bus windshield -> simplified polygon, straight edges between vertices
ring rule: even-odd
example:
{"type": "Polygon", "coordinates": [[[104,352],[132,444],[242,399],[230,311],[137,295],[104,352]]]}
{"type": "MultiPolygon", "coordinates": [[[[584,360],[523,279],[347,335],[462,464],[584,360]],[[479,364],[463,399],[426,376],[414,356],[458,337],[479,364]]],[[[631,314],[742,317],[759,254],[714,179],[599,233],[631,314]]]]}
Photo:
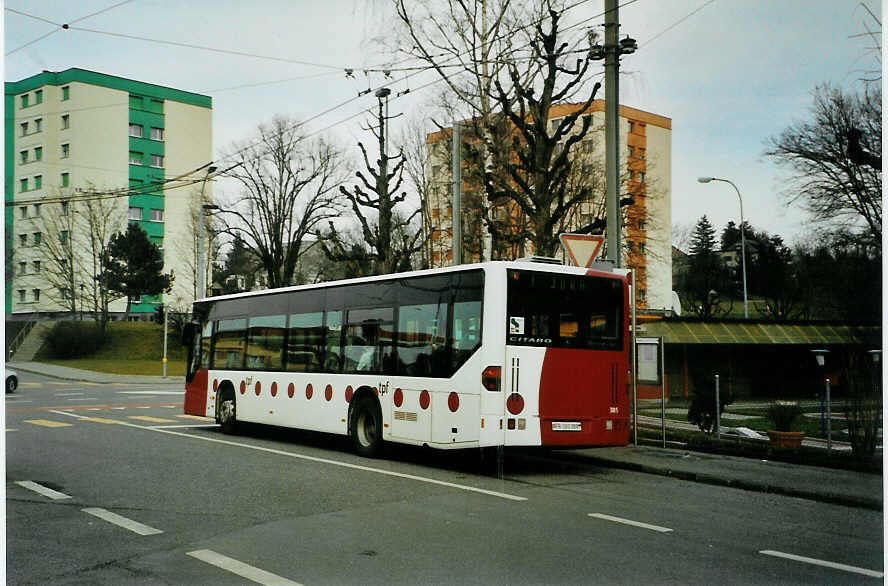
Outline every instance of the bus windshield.
{"type": "Polygon", "coordinates": [[[592,276],[548,273],[525,270],[510,270],[508,276],[507,309],[507,336],[509,345],[539,346],[586,349],[617,350],[622,348],[623,323],[621,318],[623,311],[623,289],[621,280],[592,276]]]}

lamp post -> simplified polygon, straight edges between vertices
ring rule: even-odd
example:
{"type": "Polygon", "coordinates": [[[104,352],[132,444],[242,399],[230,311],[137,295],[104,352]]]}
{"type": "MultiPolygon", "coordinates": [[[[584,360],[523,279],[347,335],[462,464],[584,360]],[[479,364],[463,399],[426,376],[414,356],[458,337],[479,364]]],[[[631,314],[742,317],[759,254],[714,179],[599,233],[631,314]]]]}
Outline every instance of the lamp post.
{"type": "Polygon", "coordinates": [[[206,296],[206,286],[205,282],[206,270],[205,251],[204,236],[207,211],[220,209],[217,205],[203,203],[206,184],[209,178],[210,174],[216,171],[216,167],[211,165],[207,168],[207,172],[202,185],[200,200],[202,205],[201,206],[198,230],[198,236],[197,283],[196,300],[206,296]]]}
{"type": "MultiPolygon", "coordinates": [[[[831,451],[831,407],[830,386],[830,382],[829,378],[824,378],[825,382],[826,417],[826,427],[827,445],[828,455],[831,451]]],[[[819,368],[823,370],[825,363],[825,358],[829,351],[824,349],[820,349],[816,350],[811,350],[815,357],[816,362],[819,368]]],[[[821,403],[821,411],[823,414],[823,403],[821,403]]]]}
{"type": "Polygon", "coordinates": [[[748,319],[747,277],[746,271],[745,238],[743,206],[742,198],[739,190],[735,184],[731,181],[726,179],[711,177],[699,177],[697,182],[704,183],[708,183],[712,181],[718,181],[728,183],[733,186],[737,194],[740,206],[740,215],[741,223],[740,227],[741,237],[742,275],[743,284],[744,318],[748,319]]]}

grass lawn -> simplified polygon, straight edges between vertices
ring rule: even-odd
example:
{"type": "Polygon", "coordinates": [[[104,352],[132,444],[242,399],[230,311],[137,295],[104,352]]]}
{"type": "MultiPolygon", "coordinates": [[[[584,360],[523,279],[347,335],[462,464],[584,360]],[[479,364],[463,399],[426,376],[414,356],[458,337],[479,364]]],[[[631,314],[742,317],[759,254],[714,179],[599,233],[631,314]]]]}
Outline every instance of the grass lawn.
{"type": "MultiPolygon", "coordinates": [[[[159,376],[163,374],[161,360],[80,358],[67,360],[41,360],[45,363],[97,372],[126,375],[144,375],[159,376]]],[[[185,360],[170,360],[167,364],[167,376],[184,378],[185,370],[185,360]]]]}

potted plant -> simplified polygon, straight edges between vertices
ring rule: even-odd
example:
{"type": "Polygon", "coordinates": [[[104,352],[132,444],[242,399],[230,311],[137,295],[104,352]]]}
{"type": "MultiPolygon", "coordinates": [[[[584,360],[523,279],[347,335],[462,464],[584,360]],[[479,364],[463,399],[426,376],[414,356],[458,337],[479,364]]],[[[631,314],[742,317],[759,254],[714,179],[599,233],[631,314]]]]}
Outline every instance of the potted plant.
{"type": "Polygon", "coordinates": [[[775,429],[767,431],[771,444],[780,448],[796,448],[800,447],[805,434],[803,431],[793,431],[792,428],[795,420],[804,413],[796,401],[775,401],[769,405],[768,414],[774,425],[775,429]]]}

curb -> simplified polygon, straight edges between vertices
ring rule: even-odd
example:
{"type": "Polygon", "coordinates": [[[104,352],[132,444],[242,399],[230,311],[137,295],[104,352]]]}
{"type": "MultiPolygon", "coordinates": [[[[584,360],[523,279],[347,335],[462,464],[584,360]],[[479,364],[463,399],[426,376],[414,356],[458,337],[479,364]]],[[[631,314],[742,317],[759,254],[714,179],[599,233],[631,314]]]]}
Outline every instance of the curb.
{"type": "Polygon", "coordinates": [[[663,468],[632,462],[623,462],[588,455],[574,454],[573,458],[578,458],[600,466],[675,478],[683,480],[756,492],[774,494],[804,499],[829,504],[833,504],[879,511],[883,511],[883,502],[879,499],[847,495],[824,493],[775,485],[740,479],[729,479],[705,473],[699,473],[663,468]]]}
{"type": "MultiPolygon", "coordinates": [[[[127,379],[125,375],[118,375],[102,373],[96,373],[98,378],[90,378],[85,375],[75,375],[71,374],[67,375],[58,373],[51,373],[41,369],[25,366],[19,364],[11,365],[7,362],[6,364],[18,372],[24,372],[61,380],[77,382],[84,382],[96,384],[130,384],[145,385],[161,383],[171,383],[176,382],[177,377],[165,377],[161,376],[151,377],[158,380],[152,380],[144,381],[127,379]],[[121,377],[113,380],[106,377],[121,377]]],[[[134,375],[141,378],[147,375],[134,375]]]]}

